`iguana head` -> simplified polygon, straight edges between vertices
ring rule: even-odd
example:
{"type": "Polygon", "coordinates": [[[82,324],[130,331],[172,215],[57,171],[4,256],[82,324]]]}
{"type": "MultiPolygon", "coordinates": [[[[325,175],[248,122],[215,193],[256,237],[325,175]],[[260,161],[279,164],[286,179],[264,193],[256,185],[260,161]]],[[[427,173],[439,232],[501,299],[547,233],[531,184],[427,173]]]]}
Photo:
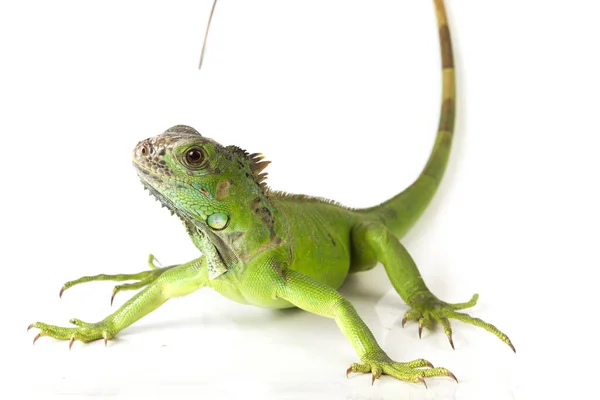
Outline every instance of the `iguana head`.
{"type": "Polygon", "coordinates": [[[192,127],[177,125],[159,135],[139,142],[133,152],[133,162],[144,185],[162,204],[180,217],[196,224],[203,224],[213,232],[225,230],[230,224],[234,215],[238,226],[248,226],[252,221],[243,221],[250,217],[242,210],[247,208],[250,201],[264,196],[266,174],[260,172],[269,164],[258,154],[249,154],[234,146],[223,146],[211,139],[202,136],[192,127]]]}

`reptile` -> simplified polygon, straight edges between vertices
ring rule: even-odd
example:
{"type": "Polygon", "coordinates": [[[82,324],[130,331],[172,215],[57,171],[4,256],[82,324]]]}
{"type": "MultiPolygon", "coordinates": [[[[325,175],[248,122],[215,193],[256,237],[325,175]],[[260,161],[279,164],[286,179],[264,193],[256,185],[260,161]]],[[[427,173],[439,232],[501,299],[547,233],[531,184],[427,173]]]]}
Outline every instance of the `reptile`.
{"type": "Polygon", "coordinates": [[[103,339],[105,344],[121,331],[165,303],[168,299],[189,294],[206,286],[237,302],[267,308],[298,308],[333,320],[356,351],[359,361],[351,364],[346,373],[371,373],[373,382],[385,374],[407,382],[426,384],[425,378],[444,377],[457,378],[448,369],[434,366],[424,358],[402,363],[393,360],[385,353],[353,306],[338,290],[349,274],[369,270],[381,262],[393,287],[410,308],[402,318],[402,327],[408,321],[416,321],[420,337],[424,328],[430,329],[437,323],[441,325],[453,349],[451,319],[478,326],[492,333],[514,350],[509,337],[491,324],[459,311],[476,305],[478,294],[465,303],[451,304],[438,299],[426,285],[414,261],[400,241],[423,213],[437,191],[447,166],[454,134],[456,103],[454,58],[447,16],[443,0],[434,0],[440,45],[442,70],[442,96],[439,126],[431,154],[419,176],[405,190],[379,205],[368,208],[350,208],[326,199],[277,191],[267,187],[265,168],[269,163],[262,154],[248,152],[236,146],[224,146],[186,125],[177,125],[156,136],[140,141],[133,150],[132,162],[145,189],[181,220],[192,242],[201,252],[200,258],[181,264],[161,268],[150,254],[148,270],[133,274],[87,276],[65,283],[59,295],[74,285],[94,281],[134,282],[115,285],[112,295],[124,291],[142,289],[105,319],[93,324],[72,318],[73,327],[63,327],[36,322],[27,327],[40,329],[33,343],[42,336],[69,341],[69,349],[75,341],[87,342],[103,339]]]}

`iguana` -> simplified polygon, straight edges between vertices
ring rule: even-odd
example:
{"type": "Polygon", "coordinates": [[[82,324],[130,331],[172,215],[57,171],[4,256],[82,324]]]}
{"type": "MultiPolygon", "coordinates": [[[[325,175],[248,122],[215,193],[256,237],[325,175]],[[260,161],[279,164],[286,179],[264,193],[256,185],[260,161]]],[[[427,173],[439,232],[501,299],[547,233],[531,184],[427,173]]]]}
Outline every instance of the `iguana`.
{"type": "Polygon", "coordinates": [[[272,190],[266,185],[264,169],[269,163],[258,153],[251,154],[235,146],[223,146],[188,126],[176,125],[159,135],[139,142],[133,151],[133,163],[145,188],[182,221],[191,239],[203,255],[187,263],[161,268],[157,267],[151,255],[149,262],[151,270],[134,274],[104,275],[85,277],[65,283],[60,292],[80,283],[95,281],[137,281],[115,286],[113,296],[120,291],[142,289],[115,312],[99,322],[90,324],[74,318],[70,321],[75,327],[61,327],[38,322],[29,325],[40,330],[33,343],[42,335],[64,340],[88,342],[103,338],[105,343],[119,332],[154,310],[170,298],[186,295],[204,287],[209,287],[236,302],[269,308],[298,307],[309,312],[333,319],[354,348],[360,360],[349,367],[347,373],[372,373],[372,382],[384,374],[409,382],[426,384],[424,378],[447,376],[457,380],[451,371],[435,367],[423,358],[408,362],[395,362],[384,352],[350,302],[337,291],[350,273],[369,270],[381,262],[395,290],[411,308],[404,316],[402,322],[417,321],[420,336],[424,327],[431,328],[435,322],[440,323],[453,348],[451,318],[478,326],[494,334],[514,350],[510,339],[493,325],[458,311],[476,305],[478,295],[466,303],[450,304],[439,299],[429,290],[410,255],[399,241],[420,217],[436,192],[446,168],[452,143],[456,105],[453,54],[444,0],[434,0],[440,41],[443,81],[441,116],[433,150],[421,174],[407,189],[380,205],[364,209],[352,209],[329,200],[302,195],[294,195],[272,190]]]}

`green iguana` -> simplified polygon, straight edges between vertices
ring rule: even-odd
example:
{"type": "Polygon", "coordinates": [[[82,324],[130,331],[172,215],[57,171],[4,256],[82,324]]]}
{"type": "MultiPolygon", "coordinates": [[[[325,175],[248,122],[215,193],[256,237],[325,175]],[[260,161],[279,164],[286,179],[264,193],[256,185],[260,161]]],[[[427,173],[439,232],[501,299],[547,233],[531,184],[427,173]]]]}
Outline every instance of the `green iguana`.
{"type": "Polygon", "coordinates": [[[150,255],[150,271],[133,274],[87,276],[66,283],[60,292],[80,283],[95,281],[138,281],[115,286],[113,296],[120,291],[142,289],[114,313],[97,323],[87,323],[74,318],[70,322],[77,326],[67,328],[36,322],[29,326],[40,329],[33,343],[42,335],[64,340],[88,342],[103,338],[105,343],[119,332],[154,310],[170,298],[186,295],[203,287],[209,287],[236,302],[270,308],[298,307],[312,313],[334,319],[357,353],[360,362],[351,364],[346,373],[372,373],[372,383],[384,373],[407,382],[425,383],[424,378],[446,376],[457,378],[446,368],[434,368],[430,362],[420,359],[408,362],[395,362],[384,352],[350,302],[337,291],[350,273],[369,270],[381,261],[394,288],[410,308],[401,322],[418,321],[420,336],[424,326],[430,329],[435,322],[440,323],[453,348],[450,318],[485,328],[515,350],[508,337],[494,326],[457,310],[475,306],[478,296],[465,303],[449,304],[439,299],[429,290],[410,255],[399,241],[420,217],[433,197],[445,171],[452,143],[455,112],[455,78],[451,40],[443,0],[434,0],[439,31],[443,77],[441,116],[436,140],[429,160],[418,178],[404,191],[378,206],[365,209],[352,209],[324,199],[275,191],[267,187],[263,171],[269,163],[259,154],[250,154],[235,146],[223,146],[187,126],[178,125],[157,136],[139,142],[133,152],[133,163],[145,188],[182,221],[194,245],[202,252],[202,256],[184,264],[158,268],[150,255]]]}

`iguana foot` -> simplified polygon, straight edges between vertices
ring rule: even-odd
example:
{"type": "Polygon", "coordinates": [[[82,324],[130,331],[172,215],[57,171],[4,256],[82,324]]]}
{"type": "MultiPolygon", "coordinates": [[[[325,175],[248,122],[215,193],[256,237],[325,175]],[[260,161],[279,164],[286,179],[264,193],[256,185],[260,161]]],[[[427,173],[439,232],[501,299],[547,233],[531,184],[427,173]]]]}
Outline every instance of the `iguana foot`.
{"type": "Polygon", "coordinates": [[[46,323],[36,322],[30,325],[27,329],[28,331],[32,328],[36,328],[41,329],[33,341],[34,344],[41,336],[48,336],[60,340],[70,340],[69,345],[70,350],[75,340],[78,340],[85,343],[100,339],[104,339],[105,345],[115,334],[109,323],[104,320],[97,323],[87,323],[74,318],[69,321],[78,327],[68,328],[45,324],[46,323]]]}
{"type": "Polygon", "coordinates": [[[137,280],[138,282],[126,284],[118,285],[113,288],[111,299],[111,305],[113,304],[114,298],[118,292],[128,290],[135,290],[140,289],[148,285],[157,279],[164,272],[176,266],[160,267],[160,264],[152,254],[150,254],[148,260],[148,265],[151,269],[151,271],[146,271],[134,274],[117,274],[113,275],[101,274],[94,276],[85,276],[75,280],[66,282],[62,287],[58,296],[62,297],[64,291],[76,285],[83,283],[95,281],[115,281],[117,282],[133,280],[137,280]]]}
{"type": "Polygon", "coordinates": [[[403,328],[407,321],[418,321],[419,325],[419,337],[421,337],[423,328],[431,329],[434,323],[438,322],[443,328],[453,349],[454,345],[452,338],[452,329],[449,319],[454,319],[480,327],[492,333],[509,346],[515,352],[515,348],[506,334],[502,332],[493,325],[486,322],[478,318],[471,317],[467,314],[457,312],[457,310],[473,307],[477,302],[478,298],[478,294],[473,295],[470,301],[463,303],[450,304],[437,299],[431,292],[424,292],[411,296],[410,303],[412,309],[405,314],[402,323],[403,328]]]}
{"type": "MultiPolygon", "coordinates": [[[[77,340],[85,343],[100,339],[104,339],[105,344],[118,333],[157,308],[169,299],[186,295],[206,285],[206,260],[203,256],[184,264],[157,269],[136,275],[147,274],[140,278],[142,282],[153,281],[129,299],[115,311],[99,322],[89,323],[76,319],[69,320],[76,327],[64,327],[46,324],[41,322],[35,322],[26,329],[36,328],[40,330],[35,338],[34,343],[42,336],[48,336],[60,340],[70,340],[69,347],[77,340]]],[[[130,288],[138,284],[130,284],[130,288]]],[[[132,275],[119,275],[128,277],[132,275]]]]}
{"type": "Polygon", "coordinates": [[[350,366],[346,373],[347,377],[351,372],[366,373],[372,373],[372,384],[384,374],[389,375],[403,381],[415,383],[422,383],[426,386],[425,378],[441,376],[447,376],[453,379],[458,383],[457,379],[452,372],[444,368],[434,368],[432,364],[428,361],[423,359],[419,359],[409,362],[402,363],[393,361],[386,354],[382,354],[374,356],[364,356],[361,363],[355,363],[350,366]]]}

